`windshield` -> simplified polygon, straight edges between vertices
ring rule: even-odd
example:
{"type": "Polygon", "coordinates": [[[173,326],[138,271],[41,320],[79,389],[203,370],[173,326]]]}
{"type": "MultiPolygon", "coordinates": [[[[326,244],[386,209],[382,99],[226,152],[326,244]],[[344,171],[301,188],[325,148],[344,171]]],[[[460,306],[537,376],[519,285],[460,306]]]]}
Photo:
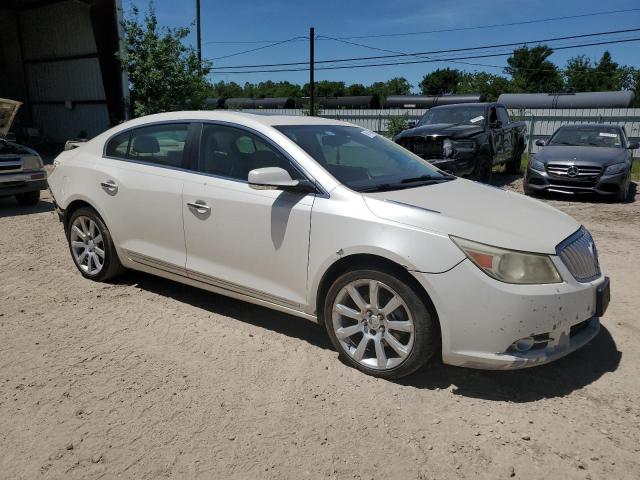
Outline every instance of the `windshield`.
{"type": "Polygon", "coordinates": [[[418,126],[437,124],[467,124],[480,126],[484,126],[485,116],[485,108],[481,106],[469,106],[467,107],[459,107],[437,108],[430,109],[419,122],[418,126]]]}
{"type": "Polygon", "coordinates": [[[359,127],[328,125],[288,125],[275,127],[302,148],[341,183],[354,190],[362,192],[403,189],[450,180],[454,177],[439,170],[395,143],[371,131],[359,127]]]}
{"type": "Polygon", "coordinates": [[[622,140],[618,129],[604,126],[600,127],[568,128],[561,128],[557,130],[548,143],[548,145],[588,146],[616,148],[623,148],[622,140]]]}

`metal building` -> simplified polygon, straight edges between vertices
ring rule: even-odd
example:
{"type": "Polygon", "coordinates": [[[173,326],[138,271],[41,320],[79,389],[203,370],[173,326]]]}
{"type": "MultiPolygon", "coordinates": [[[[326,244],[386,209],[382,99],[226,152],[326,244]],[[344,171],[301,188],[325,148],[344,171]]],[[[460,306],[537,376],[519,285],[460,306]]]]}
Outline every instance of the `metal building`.
{"type": "Polygon", "coordinates": [[[15,99],[24,103],[15,122],[19,135],[34,137],[44,142],[63,142],[84,132],[91,137],[109,128],[125,118],[126,81],[115,55],[120,47],[119,36],[121,8],[121,0],[3,0],[0,4],[0,97],[15,99]]]}

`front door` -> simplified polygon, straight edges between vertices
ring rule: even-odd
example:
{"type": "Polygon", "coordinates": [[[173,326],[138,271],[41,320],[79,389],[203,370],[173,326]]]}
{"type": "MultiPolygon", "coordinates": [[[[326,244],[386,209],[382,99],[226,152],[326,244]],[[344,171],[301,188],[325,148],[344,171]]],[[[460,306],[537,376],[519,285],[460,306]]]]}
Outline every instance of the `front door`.
{"type": "Polygon", "coordinates": [[[242,128],[216,124],[203,124],[197,172],[185,179],[183,197],[184,226],[187,255],[187,274],[197,280],[253,297],[297,309],[306,303],[307,270],[311,211],[315,195],[271,190],[255,190],[247,184],[248,172],[254,168],[279,167],[286,169],[295,180],[304,177],[282,152],[262,136],[242,128]]]}

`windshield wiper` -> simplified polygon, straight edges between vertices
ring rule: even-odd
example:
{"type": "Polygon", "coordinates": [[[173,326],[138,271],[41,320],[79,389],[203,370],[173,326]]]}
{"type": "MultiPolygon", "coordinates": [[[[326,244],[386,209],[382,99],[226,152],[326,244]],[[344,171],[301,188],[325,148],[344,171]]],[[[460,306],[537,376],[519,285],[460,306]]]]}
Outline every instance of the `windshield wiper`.
{"type": "Polygon", "coordinates": [[[445,175],[437,177],[430,175],[424,175],[416,177],[406,178],[400,181],[401,184],[420,182],[438,183],[452,180],[457,177],[450,175],[445,175]]]}

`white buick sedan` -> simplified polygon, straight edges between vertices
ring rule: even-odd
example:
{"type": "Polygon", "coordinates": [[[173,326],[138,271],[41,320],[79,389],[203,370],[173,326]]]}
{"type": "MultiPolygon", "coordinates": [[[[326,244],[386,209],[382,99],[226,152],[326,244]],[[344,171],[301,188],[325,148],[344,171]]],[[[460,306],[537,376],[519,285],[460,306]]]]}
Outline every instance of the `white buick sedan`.
{"type": "Polygon", "coordinates": [[[478,368],[511,369],[543,364],[563,356],[588,343],[599,331],[599,319],[609,302],[609,281],[600,270],[596,250],[589,232],[564,213],[525,196],[448,175],[377,133],[343,122],[311,117],[265,116],[226,112],[173,112],[131,120],[58,157],[48,181],[67,235],[71,256],[81,274],[90,280],[107,281],[128,267],[322,323],[344,362],[372,375],[393,379],[412,373],[440,351],[444,363],[478,368]]]}

